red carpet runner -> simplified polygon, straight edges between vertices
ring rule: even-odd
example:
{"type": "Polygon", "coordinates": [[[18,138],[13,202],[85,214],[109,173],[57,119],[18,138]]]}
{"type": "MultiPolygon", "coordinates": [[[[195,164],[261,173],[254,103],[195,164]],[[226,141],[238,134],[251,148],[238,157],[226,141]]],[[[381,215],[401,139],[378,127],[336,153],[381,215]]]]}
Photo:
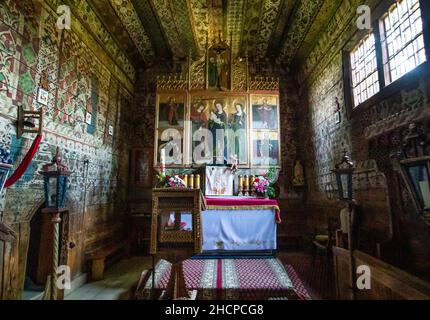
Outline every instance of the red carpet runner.
{"type": "MultiPolygon", "coordinates": [[[[189,290],[198,290],[198,294],[197,299],[204,300],[254,300],[277,299],[296,299],[306,300],[311,298],[293,268],[288,264],[285,268],[278,259],[271,258],[269,259],[215,259],[187,260],[183,262],[186,285],[189,290]]],[[[155,286],[156,295],[159,297],[167,285],[170,274],[171,264],[165,260],[161,260],[156,267],[155,286]]],[[[148,280],[144,273],[138,286],[136,295],[138,299],[149,299],[150,293],[152,282],[152,274],[148,280]],[[142,284],[147,280],[145,285],[142,284]]]]}

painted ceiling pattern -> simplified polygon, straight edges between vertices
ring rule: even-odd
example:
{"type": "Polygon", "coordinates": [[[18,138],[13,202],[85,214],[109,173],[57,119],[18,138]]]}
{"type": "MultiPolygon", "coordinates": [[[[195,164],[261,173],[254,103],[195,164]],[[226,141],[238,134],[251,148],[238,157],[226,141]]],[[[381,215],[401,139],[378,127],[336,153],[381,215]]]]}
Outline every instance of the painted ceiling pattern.
{"type": "Polygon", "coordinates": [[[146,32],[143,27],[141,21],[130,0],[110,0],[110,3],[115,10],[121,21],[124,26],[144,59],[148,59],[153,58],[154,52],[151,44],[146,32]]]}
{"type": "MultiPolygon", "coordinates": [[[[108,0],[116,15],[107,19],[106,14],[101,15],[105,25],[115,23],[122,25],[127,32],[141,56],[144,62],[152,64],[160,60],[183,59],[190,53],[198,57],[204,54],[207,43],[211,44],[221,34],[222,38],[231,44],[233,54],[243,56],[247,54],[252,60],[271,60],[283,65],[288,65],[294,62],[300,52],[300,59],[305,59],[302,54],[309,54],[310,49],[318,40],[317,36],[335,14],[338,7],[344,0],[183,0],[108,0]]],[[[88,0],[73,0],[79,2],[88,0]]]]}

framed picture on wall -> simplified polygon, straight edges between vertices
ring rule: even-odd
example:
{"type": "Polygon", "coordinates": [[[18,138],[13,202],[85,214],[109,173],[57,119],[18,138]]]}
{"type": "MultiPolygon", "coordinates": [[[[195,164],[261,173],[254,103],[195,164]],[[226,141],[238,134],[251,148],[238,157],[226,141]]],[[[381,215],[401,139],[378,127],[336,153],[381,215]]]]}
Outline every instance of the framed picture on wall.
{"type": "Polygon", "coordinates": [[[154,166],[158,166],[160,164],[161,154],[161,150],[165,148],[165,153],[167,161],[166,166],[175,167],[182,167],[184,163],[185,139],[184,141],[185,126],[185,122],[187,115],[187,97],[186,93],[157,93],[156,125],[155,144],[154,153],[154,166]]]}
{"type": "Polygon", "coordinates": [[[164,164],[168,167],[181,167],[184,163],[184,130],[182,129],[168,128],[170,129],[158,129],[157,137],[158,137],[157,143],[156,156],[159,164],[161,157],[162,150],[164,150],[165,162],[164,164]]]}
{"type": "Polygon", "coordinates": [[[145,147],[143,148],[135,148],[131,149],[130,160],[130,180],[132,185],[134,186],[152,188],[153,186],[153,175],[154,173],[152,164],[153,164],[153,147],[145,147]]]}
{"type": "Polygon", "coordinates": [[[186,112],[186,98],[185,94],[162,94],[158,95],[158,106],[157,111],[158,121],[157,128],[182,128],[184,127],[186,112]]]}
{"type": "Polygon", "coordinates": [[[252,121],[252,129],[279,130],[279,115],[278,96],[274,95],[266,95],[260,94],[258,95],[251,95],[252,121]]]}
{"type": "Polygon", "coordinates": [[[262,166],[267,167],[272,166],[276,166],[280,165],[280,149],[279,136],[277,132],[265,131],[255,131],[254,129],[252,139],[252,165],[257,166],[262,166]]]}
{"type": "Polygon", "coordinates": [[[232,172],[226,169],[229,167],[223,166],[206,166],[205,177],[205,196],[233,196],[234,191],[233,188],[234,174],[230,173],[232,172]]]}
{"type": "Polygon", "coordinates": [[[37,98],[37,102],[45,106],[49,105],[48,104],[49,92],[46,90],[42,88],[40,88],[38,89],[37,98]]]}
{"type": "Polygon", "coordinates": [[[196,93],[192,95],[190,103],[190,121],[191,125],[190,144],[190,157],[194,160],[193,164],[215,164],[222,165],[227,164],[232,155],[236,155],[239,160],[239,165],[245,165],[249,164],[249,143],[248,139],[249,119],[248,100],[246,95],[214,93],[196,93]],[[226,134],[222,137],[217,137],[222,130],[226,134]],[[196,156],[199,157],[200,163],[195,162],[196,156]],[[209,150],[211,145],[213,150],[209,150]]]}

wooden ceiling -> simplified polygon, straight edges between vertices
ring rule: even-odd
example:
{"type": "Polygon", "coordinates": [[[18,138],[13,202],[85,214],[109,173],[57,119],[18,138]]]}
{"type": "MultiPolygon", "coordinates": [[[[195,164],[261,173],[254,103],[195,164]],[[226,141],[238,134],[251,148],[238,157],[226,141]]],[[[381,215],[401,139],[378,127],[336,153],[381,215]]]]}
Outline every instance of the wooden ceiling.
{"type": "Polygon", "coordinates": [[[253,61],[275,61],[281,65],[287,66],[294,62],[301,63],[310,52],[320,33],[325,27],[343,0],[91,0],[92,5],[110,32],[119,44],[136,63],[151,64],[185,58],[190,51],[194,57],[204,55],[207,39],[211,43],[220,36],[230,42],[234,54],[243,56],[247,54],[253,61]]]}

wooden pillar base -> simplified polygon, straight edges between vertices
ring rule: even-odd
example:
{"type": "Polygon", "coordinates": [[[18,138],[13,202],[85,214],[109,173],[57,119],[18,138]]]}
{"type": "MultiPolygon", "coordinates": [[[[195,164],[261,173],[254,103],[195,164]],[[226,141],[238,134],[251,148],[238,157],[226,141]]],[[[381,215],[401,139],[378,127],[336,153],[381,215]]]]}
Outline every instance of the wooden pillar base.
{"type": "Polygon", "coordinates": [[[172,264],[171,275],[167,286],[166,293],[166,298],[171,300],[180,299],[190,299],[190,295],[186,287],[184,275],[182,266],[182,262],[177,262],[172,264]]]}

